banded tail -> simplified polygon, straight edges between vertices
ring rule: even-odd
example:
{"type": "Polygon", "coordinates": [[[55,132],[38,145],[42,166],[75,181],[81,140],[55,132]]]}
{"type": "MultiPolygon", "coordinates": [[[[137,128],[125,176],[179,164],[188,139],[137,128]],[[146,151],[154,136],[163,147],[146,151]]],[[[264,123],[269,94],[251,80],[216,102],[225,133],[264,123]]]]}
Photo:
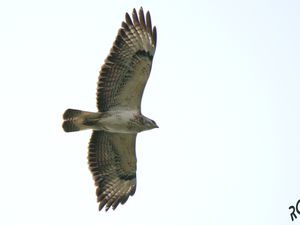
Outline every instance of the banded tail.
{"type": "Polygon", "coordinates": [[[100,114],[91,112],[83,111],[75,109],[68,109],[64,112],[63,117],[64,121],[62,126],[65,132],[73,132],[87,129],[91,129],[93,124],[94,125],[97,122],[100,117],[100,114]]]}

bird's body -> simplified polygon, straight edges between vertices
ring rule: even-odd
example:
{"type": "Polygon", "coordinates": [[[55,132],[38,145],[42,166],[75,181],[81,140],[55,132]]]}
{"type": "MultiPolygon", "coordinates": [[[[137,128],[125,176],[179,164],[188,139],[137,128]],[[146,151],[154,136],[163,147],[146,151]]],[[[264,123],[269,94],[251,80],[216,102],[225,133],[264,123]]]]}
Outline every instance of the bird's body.
{"type": "Polygon", "coordinates": [[[135,111],[121,111],[123,110],[116,111],[116,110],[104,112],[89,112],[78,110],[72,109],[68,109],[64,114],[64,125],[63,123],[64,130],[68,132],[89,129],[96,130],[100,130],[112,133],[123,133],[136,134],[143,131],[155,128],[157,128],[156,124],[150,119],[135,111]],[[73,127],[67,127],[71,125],[73,127]]]}
{"type": "Polygon", "coordinates": [[[111,206],[114,210],[120,203],[124,204],[127,200],[129,196],[135,194],[136,184],[136,163],[135,144],[137,133],[158,127],[154,121],[142,115],[141,110],[141,102],[144,89],[149,77],[156,46],[156,27],[152,28],[150,14],[148,11],[145,17],[142,7],[138,14],[134,8],[131,18],[126,12],[125,20],[122,24],[112,48],[101,69],[98,80],[97,91],[97,102],[98,112],[91,112],[73,109],[67,109],[63,116],[63,128],[66,132],[70,132],[91,129],[93,130],[89,145],[89,152],[88,156],[89,166],[97,187],[96,195],[100,211],[105,205],[107,211],[111,206]]]}

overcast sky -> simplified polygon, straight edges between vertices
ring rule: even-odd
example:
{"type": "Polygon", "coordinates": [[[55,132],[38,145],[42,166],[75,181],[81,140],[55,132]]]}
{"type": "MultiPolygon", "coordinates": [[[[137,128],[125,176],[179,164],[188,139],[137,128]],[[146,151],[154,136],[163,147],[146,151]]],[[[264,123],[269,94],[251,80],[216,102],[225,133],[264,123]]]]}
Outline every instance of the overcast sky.
{"type": "Polygon", "coordinates": [[[295,0],[203,1],[60,1],[56,0],[48,1],[29,0],[25,1],[0,1],[0,92],[1,114],[0,169],[0,224],[73,224],[107,225],[122,224],[144,224],[267,225],[292,224],[289,207],[300,199],[299,164],[300,152],[300,29],[300,2],[295,0]],[[65,134],[61,127],[63,111],[68,108],[96,111],[96,83],[99,70],[110,49],[125,14],[140,6],[151,12],[152,22],[158,28],[158,43],[151,75],[145,91],[142,106],[143,114],[155,120],[160,128],[139,134],[137,140],[138,169],[137,174],[137,190],[134,196],[114,211],[98,212],[94,183],[87,164],[87,148],[91,131],[65,134]]]}

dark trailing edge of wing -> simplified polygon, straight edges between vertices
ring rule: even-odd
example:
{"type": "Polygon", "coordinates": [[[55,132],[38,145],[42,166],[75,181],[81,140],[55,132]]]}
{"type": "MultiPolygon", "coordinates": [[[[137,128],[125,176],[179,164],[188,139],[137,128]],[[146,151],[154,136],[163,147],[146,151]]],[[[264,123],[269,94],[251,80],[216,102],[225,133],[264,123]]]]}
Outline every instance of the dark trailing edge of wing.
{"type": "Polygon", "coordinates": [[[135,178],[136,178],[136,174],[131,174],[133,175],[119,175],[119,178],[123,180],[131,180],[135,178]]]}
{"type": "Polygon", "coordinates": [[[140,50],[136,52],[136,55],[140,56],[147,57],[152,61],[153,59],[153,55],[151,55],[149,51],[141,50],[140,50]]]}

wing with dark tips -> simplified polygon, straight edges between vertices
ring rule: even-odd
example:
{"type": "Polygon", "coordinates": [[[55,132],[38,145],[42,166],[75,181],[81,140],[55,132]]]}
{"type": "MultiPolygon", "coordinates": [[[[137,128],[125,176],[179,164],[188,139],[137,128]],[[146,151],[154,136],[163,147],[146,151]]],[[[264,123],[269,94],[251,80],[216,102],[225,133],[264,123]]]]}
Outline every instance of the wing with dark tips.
{"type": "Polygon", "coordinates": [[[93,131],[89,146],[89,156],[88,154],[89,167],[93,175],[97,189],[96,193],[100,211],[105,205],[107,211],[111,206],[114,210],[120,203],[124,204],[130,196],[134,194],[136,189],[136,163],[135,146],[136,134],[130,134],[110,133],[102,131],[93,131]]]}
{"type": "Polygon", "coordinates": [[[97,94],[97,104],[99,111],[106,111],[116,109],[123,109],[140,111],[141,101],[144,89],[150,74],[153,58],[155,51],[157,39],[156,34],[156,28],[152,26],[149,12],[146,13],[146,18],[145,16],[142,7],[138,12],[134,9],[131,18],[126,12],[125,22],[123,22],[109,55],[106,59],[104,64],[101,69],[98,81],[97,94]]]}

